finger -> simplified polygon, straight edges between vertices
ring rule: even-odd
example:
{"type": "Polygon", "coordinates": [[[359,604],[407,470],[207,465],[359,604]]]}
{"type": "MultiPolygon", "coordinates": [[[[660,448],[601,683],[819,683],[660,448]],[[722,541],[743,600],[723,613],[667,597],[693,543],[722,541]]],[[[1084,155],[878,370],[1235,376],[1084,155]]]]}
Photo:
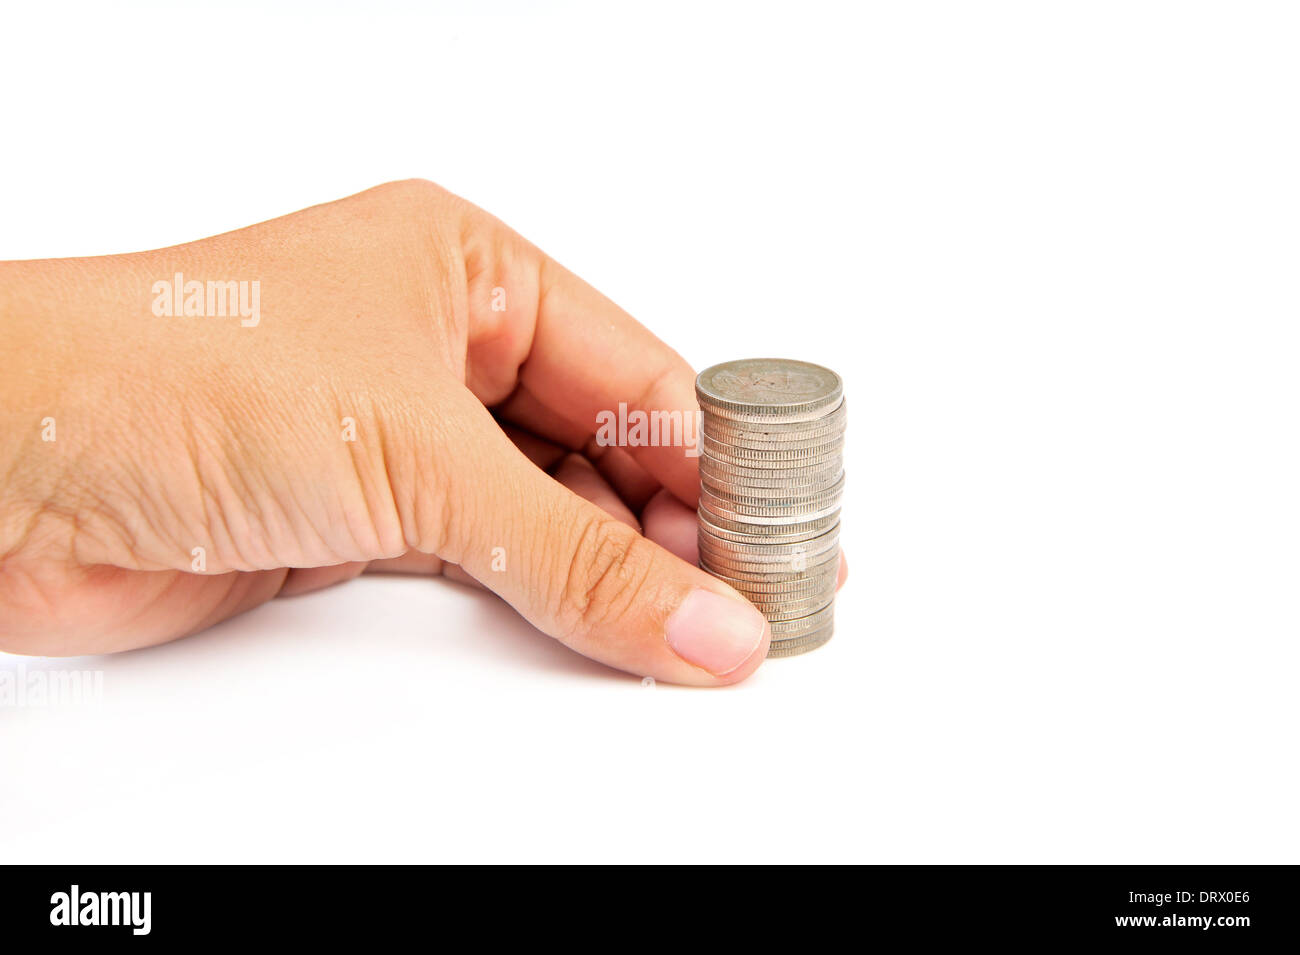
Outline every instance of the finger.
{"type": "Polygon", "coordinates": [[[396,557],[373,560],[369,562],[367,573],[383,573],[431,576],[441,574],[449,565],[436,555],[421,552],[417,550],[412,550],[396,557]]]}
{"type": "Polygon", "coordinates": [[[575,424],[552,409],[542,404],[537,397],[525,388],[519,387],[493,410],[503,422],[511,423],[560,446],[570,451],[577,451],[584,447],[593,436],[593,430],[575,424]]]}
{"type": "Polygon", "coordinates": [[[396,557],[373,560],[369,562],[365,572],[369,574],[386,574],[424,576],[442,576],[456,583],[482,588],[482,584],[458,566],[443,560],[435,555],[416,550],[412,550],[396,557]]]}
{"type": "Polygon", "coordinates": [[[714,685],[733,683],[752,673],[764,658],[771,633],[761,614],[734,590],[673,555],[539,471],[512,444],[469,390],[453,389],[421,421],[439,420],[440,435],[425,459],[437,461],[436,447],[456,447],[455,460],[427,480],[412,504],[417,513],[442,516],[446,523],[435,527],[436,546],[423,546],[458,564],[512,604],[535,626],[589,657],[644,677],[685,684],[714,685]]]}
{"type": "Polygon", "coordinates": [[[318,567],[302,568],[290,568],[278,595],[282,597],[297,596],[353,579],[367,569],[367,562],[359,561],[318,567]]]}
{"type": "Polygon", "coordinates": [[[571,450],[521,428],[503,424],[502,429],[516,446],[540,469],[550,472],[571,450]]]}
{"type": "Polygon", "coordinates": [[[644,488],[644,483],[654,481],[630,459],[615,448],[599,449],[618,456],[603,469],[599,461],[565,449],[518,427],[504,424],[503,430],[515,445],[536,465],[575,492],[601,507],[613,516],[640,530],[636,514],[644,500],[633,506],[607,476],[606,472],[614,474],[635,495],[649,497],[644,488]]]}
{"type": "MultiPolygon", "coordinates": [[[[505,422],[503,429],[514,438],[514,431],[542,437],[572,451],[581,450],[597,467],[631,509],[638,514],[662,485],[652,476],[625,450],[616,446],[603,444],[593,435],[585,432],[540,403],[527,389],[520,387],[494,410],[494,414],[505,422]]],[[[517,444],[527,452],[529,447],[516,439],[517,444]]]]}
{"type": "Polygon", "coordinates": [[[285,569],[205,575],[174,571],[131,571],[101,565],[73,568],[42,568],[31,573],[42,585],[36,592],[48,617],[26,628],[24,614],[0,622],[0,644],[5,652],[46,656],[67,656],[119,652],[157,645],[204,630],[273,599],[281,588],[286,575],[285,569]]]}
{"type": "Polygon", "coordinates": [[[698,519],[696,513],[685,505],[665,488],[650,499],[643,512],[642,519],[646,536],[691,565],[698,566],[699,561],[698,540],[698,519]]]}
{"type": "Polygon", "coordinates": [[[653,496],[663,487],[622,448],[601,446],[593,441],[588,443],[584,451],[587,457],[620,497],[634,513],[640,514],[653,496]]]}
{"type": "MultiPolygon", "coordinates": [[[[698,409],[694,393],[694,372],[684,359],[623,310],[491,216],[468,205],[463,240],[471,317],[468,382],[481,399],[504,398],[512,376],[545,407],[584,434],[595,434],[601,413],[616,413],[622,402],[629,414],[656,411],[692,415],[689,425],[693,430],[698,409]],[[494,309],[494,295],[500,299],[501,309],[494,309]]],[[[698,498],[698,464],[681,446],[663,443],[628,448],[631,454],[655,478],[692,506],[698,498]]]]}
{"type": "Polygon", "coordinates": [[[599,507],[613,518],[641,533],[641,525],[637,518],[600,474],[592,463],[580,455],[568,454],[554,473],[554,478],[570,490],[599,507]]]}

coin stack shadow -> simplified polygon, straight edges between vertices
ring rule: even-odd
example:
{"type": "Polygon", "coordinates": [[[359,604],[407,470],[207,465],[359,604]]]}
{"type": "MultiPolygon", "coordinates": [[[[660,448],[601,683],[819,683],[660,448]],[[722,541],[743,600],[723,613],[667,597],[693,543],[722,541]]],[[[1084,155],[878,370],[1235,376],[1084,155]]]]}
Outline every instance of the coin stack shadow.
{"type": "Polygon", "coordinates": [[[833,633],[833,604],[839,568],[839,517],[844,478],[842,458],[846,413],[840,376],[820,366],[780,359],[750,359],[713,366],[698,375],[695,389],[702,411],[699,522],[700,566],[749,598],[767,618],[773,632],[768,657],[795,656],[825,644],[833,633]]]}

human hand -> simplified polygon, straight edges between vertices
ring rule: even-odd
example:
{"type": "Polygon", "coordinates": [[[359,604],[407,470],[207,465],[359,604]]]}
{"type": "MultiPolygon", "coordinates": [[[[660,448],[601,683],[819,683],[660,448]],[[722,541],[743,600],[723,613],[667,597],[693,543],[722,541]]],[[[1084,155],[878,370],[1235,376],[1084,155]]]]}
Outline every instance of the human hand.
{"type": "Polygon", "coordinates": [[[731,588],[694,566],[698,469],[681,447],[602,448],[593,439],[598,412],[618,408],[694,411],[693,373],[684,360],[619,308],[492,217],[428,182],[398,182],[239,231],[177,247],[130,255],[0,264],[0,341],[4,341],[0,451],[0,650],[47,655],[99,653],[150,645],[197,631],[278,595],[306,592],[373,569],[437,573],[490,587],[541,630],[587,656],[633,673],[675,683],[713,685],[738,682],[759,667],[770,633],[760,613],[731,588]],[[256,319],[155,315],[155,284],[179,274],[196,281],[256,281],[261,291],[256,319]]]}

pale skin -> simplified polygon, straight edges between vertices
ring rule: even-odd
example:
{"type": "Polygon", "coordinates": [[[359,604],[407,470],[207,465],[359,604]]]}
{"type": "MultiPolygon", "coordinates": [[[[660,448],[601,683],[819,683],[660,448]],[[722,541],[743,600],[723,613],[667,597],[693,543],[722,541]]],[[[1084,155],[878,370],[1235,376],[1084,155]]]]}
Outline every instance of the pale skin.
{"type": "Polygon", "coordinates": [[[417,180],[390,184],[225,235],[154,252],[0,264],[0,651],[48,656],[105,653],[148,646],[188,635],[273,598],[316,590],[371,570],[436,574],[489,587],[544,633],[605,664],[657,680],[708,687],[742,681],[762,663],[771,634],[759,613],[733,589],[695,567],[696,460],[678,447],[603,448],[594,439],[598,413],[626,401],[630,409],[694,409],[693,371],[683,359],[622,310],[491,216],[431,183],[417,180]],[[258,280],[261,321],[249,328],[235,318],[156,316],[153,284],[177,273],[198,280],[258,280]]]}

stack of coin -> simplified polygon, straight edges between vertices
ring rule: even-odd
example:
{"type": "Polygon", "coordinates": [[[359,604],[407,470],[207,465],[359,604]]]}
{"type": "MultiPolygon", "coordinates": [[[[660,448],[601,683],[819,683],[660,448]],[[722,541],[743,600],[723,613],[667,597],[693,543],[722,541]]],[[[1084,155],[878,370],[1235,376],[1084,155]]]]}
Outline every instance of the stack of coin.
{"type": "Polygon", "coordinates": [[[772,639],[768,657],[792,656],[827,643],[833,633],[833,602],[839,564],[839,514],[843,486],[842,449],[846,417],[841,378],[831,370],[810,363],[780,359],[749,359],[715,365],[697,376],[696,392],[702,410],[701,489],[698,513],[700,567],[720,578],[751,600],[771,623],[772,639]]]}

